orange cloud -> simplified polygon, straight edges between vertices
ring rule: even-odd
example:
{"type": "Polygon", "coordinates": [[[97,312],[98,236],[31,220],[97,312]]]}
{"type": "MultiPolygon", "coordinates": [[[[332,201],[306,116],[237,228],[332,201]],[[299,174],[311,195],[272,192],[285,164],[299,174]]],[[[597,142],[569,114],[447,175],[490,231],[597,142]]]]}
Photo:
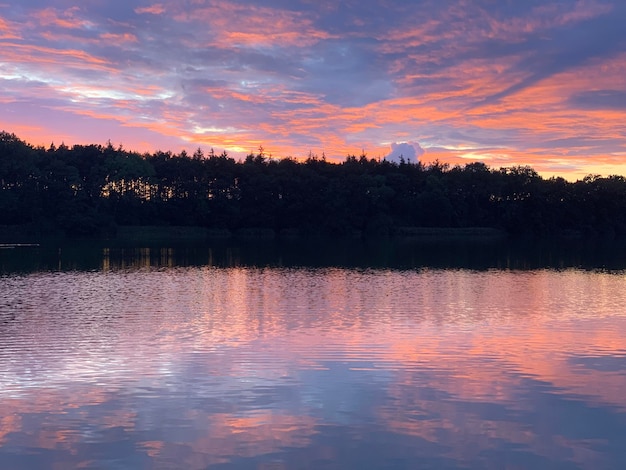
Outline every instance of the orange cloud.
{"type": "Polygon", "coordinates": [[[96,70],[100,69],[113,72],[115,69],[107,61],[77,49],[57,49],[50,47],[10,43],[1,55],[4,59],[14,63],[31,63],[35,60],[39,65],[44,64],[51,64],[57,66],[61,62],[66,66],[86,66],[96,70]]]}
{"type": "Polygon", "coordinates": [[[80,7],[72,7],[61,12],[53,8],[48,8],[41,10],[35,10],[31,15],[32,20],[38,24],[38,26],[54,26],[66,29],[81,29],[90,27],[93,24],[88,20],[82,19],[76,14],[80,11],[80,7]]]}
{"type": "Polygon", "coordinates": [[[314,28],[312,20],[298,13],[275,8],[263,7],[252,5],[241,5],[231,2],[221,2],[209,1],[190,12],[182,11],[175,15],[174,20],[182,22],[200,22],[211,25],[215,30],[213,37],[214,44],[230,48],[237,45],[257,47],[275,45],[283,47],[289,45],[301,47],[313,44],[321,40],[334,37],[327,32],[314,28]]]}
{"type": "Polygon", "coordinates": [[[145,14],[147,13],[155,15],[159,15],[163,14],[166,10],[163,4],[154,4],[148,7],[144,7],[136,8],[134,11],[139,14],[145,14]]]}
{"type": "Polygon", "coordinates": [[[118,34],[108,33],[100,34],[100,38],[108,43],[110,42],[114,43],[118,45],[126,43],[134,43],[139,42],[137,38],[134,34],[126,33],[118,34]]]}
{"type": "Polygon", "coordinates": [[[13,39],[21,39],[21,35],[19,34],[19,30],[18,26],[8,21],[1,17],[0,18],[0,40],[13,39]]]}

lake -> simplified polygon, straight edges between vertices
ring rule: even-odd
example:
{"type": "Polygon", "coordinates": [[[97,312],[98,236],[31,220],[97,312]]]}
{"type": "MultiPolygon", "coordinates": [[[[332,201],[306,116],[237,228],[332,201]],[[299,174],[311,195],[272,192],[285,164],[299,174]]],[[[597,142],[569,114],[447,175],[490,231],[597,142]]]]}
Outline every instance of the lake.
{"type": "Polygon", "coordinates": [[[560,244],[525,253],[509,246],[334,243],[286,247],[278,244],[129,247],[106,243],[0,250],[0,468],[5,469],[506,469],[622,469],[626,461],[626,281],[623,251],[578,246],[574,251],[560,244]]]}

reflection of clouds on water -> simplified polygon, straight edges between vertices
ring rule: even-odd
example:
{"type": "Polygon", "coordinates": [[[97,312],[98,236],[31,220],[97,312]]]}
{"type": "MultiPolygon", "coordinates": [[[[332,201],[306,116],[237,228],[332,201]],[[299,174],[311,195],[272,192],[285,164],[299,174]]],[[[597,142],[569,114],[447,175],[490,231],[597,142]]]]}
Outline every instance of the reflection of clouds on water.
{"type": "Polygon", "coordinates": [[[616,356],[588,356],[582,355],[580,356],[573,356],[569,358],[569,363],[575,366],[579,366],[583,368],[605,372],[621,372],[626,373],[626,355],[616,356]]]}
{"type": "Polygon", "coordinates": [[[621,276],[581,272],[360,271],[343,270],[217,269],[196,268],[165,271],[43,274],[0,282],[5,299],[24,298],[13,323],[0,331],[0,466],[9,467],[19,461],[41,469],[45,459],[73,465],[91,459],[106,465],[107,456],[116,454],[131,466],[165,466],[177,461],[192,469],[236,461],[243,468],[278,458],[288,462],[322,460],[353,468],[360,463],[382,466],[394,459],[429,461],[440,468],[513,463],[546,467],[570,464],[585,468],[609,468],[626,457],[620,443],[626,438],[624,340],[626,318],[613,307],[626,299],[621,276]],[[38,449],[34,456],[22,456],[26,447],[38,449]]]}
{"type": "MultiPolygon", "coordinates": [[[[352,467],[364,456],[345,455],[345,449],[360,449],[382,465],[400,453],[411,459],[431,459],[447,468],[458,466],[533,462],[543,468],[558,466],[559,462],[574,460],[594,468],[610,468],[626,456],[621,444],[625,436],[624,415],[609,407],[589,406],[582,397],[562,394],[562,390],[531,379],[522,379],[516,398],[519,402],[466,400],[436,387],[391,384],[391,390],[355,374],[359,387],[351,394],[352,379],[341,381],[336,374],[317,371],[314,378],[318,385],[313,391],[303,384],[293,391],[293,402],[284,408],[299,407],[303,414],[292,414],[286,409],[267,407],[260,402],[255,409],[244,410],[236,403],[244,397],[213,396],[198,392],[154,390],[154,396],[143,397],[125,392],[96,394],[86,387],[50,393],[46,402],[39,403],[35,394],[30,400],[17,400],[12,405],[12,414],[25,417],[15,422],[2,421],[3,435],[0,440],[3,449],[36,447],[56,461],[73,462],[90,459],[102,462],[110,455],[123,455],[126,462],[143,461],[163,466],[175,458],[187,468],[205,468],[209,465],[240,459],[258,462],[278,455],[285,459],[312,458],[330,454],[336,460],[352,467]],[[51,408],[59,413],[50,427],[51,408]]],[[[412,372],[418,376],[417,382],[436,382],[440,372],[412,372]]],[[[10,462],[6,452],[0,451],[0,463],[10,462]]]]}

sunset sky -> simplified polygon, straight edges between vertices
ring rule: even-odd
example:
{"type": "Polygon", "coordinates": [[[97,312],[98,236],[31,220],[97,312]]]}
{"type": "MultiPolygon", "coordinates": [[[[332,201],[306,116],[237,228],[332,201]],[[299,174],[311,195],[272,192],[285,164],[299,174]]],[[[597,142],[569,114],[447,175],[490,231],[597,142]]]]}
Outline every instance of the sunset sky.
{"type": "Polygon", "coordinates": [[[348,0],[344,1],[308,0],[142,0],[73,2],[68,0],[0,1],[0,127],[35,145],[107,143],[138,151],[214,149],[238,158],[262,146],[275,157],[303,157],[311,152],[341,161],[348,153],[378,158],[399,156],[428,162],[436,159],[453,164],[482,161],[492,167],[531,165],[544,176],[561,175],[573,180],[588,174],[626,174],[626,2],[619,0],[449,0],[348,0]]]}

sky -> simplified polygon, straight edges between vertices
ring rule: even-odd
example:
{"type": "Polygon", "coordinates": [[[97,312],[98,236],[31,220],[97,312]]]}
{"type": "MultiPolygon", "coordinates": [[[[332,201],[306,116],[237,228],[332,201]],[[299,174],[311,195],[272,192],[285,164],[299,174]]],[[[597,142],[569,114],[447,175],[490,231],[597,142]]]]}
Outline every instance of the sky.
{"type": "Polygon", "coordinates": [[[92,0],[80,2],[64,0],[0,1],[0,128],[34,145],[111,143],[136,151],[214,149],[238,158],[262,148],[273,157],[305,158],[310,152],[339,162],[349,154],[366,153],[368,157],[459,164],[481,161],[494,168],[529,164],[542,175],[577,179],[589,174],[626,174],[626,2],[619,0],[413,0],[220,0],[92,0]]]}

